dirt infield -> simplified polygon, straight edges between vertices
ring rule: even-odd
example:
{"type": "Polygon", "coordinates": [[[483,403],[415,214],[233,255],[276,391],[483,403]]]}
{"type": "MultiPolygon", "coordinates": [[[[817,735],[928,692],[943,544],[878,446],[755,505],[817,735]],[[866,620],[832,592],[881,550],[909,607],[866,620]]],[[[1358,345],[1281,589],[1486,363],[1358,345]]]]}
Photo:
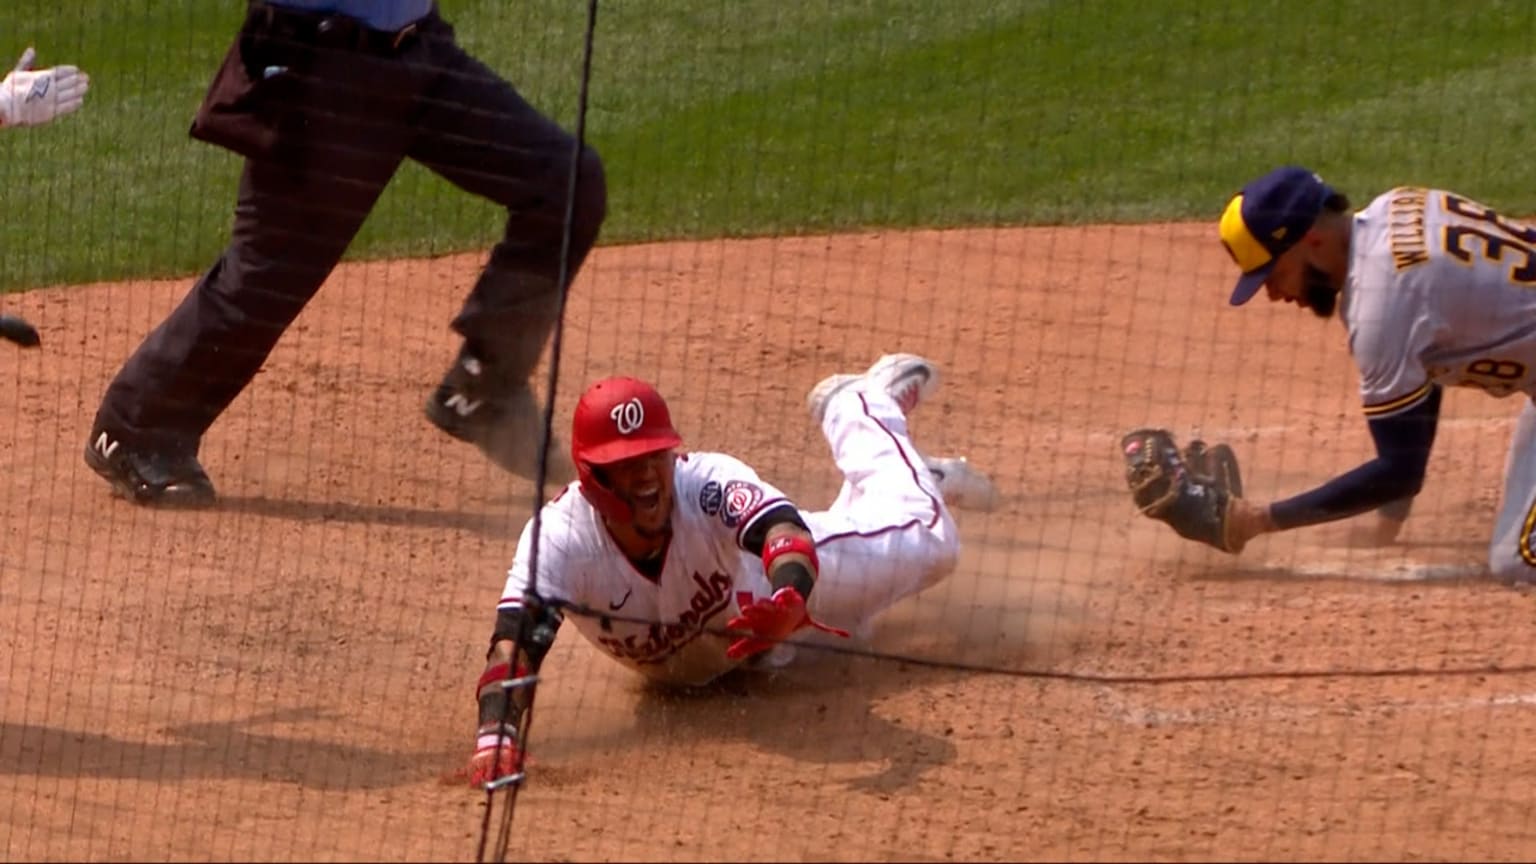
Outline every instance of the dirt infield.
{"type": "MultiPolygon", "coordinates": [[[[996,477],[1006,496],[998,513],[960,515],[966,548],[954,579],[891,615],[876,640],[883,651],[1027,673],[999,674],[841,656],[812,657],[776,677],[746,676],[697,695],[653,693],[567,632],[551,658],[535,721],[531,780],[519,808],[512,851],[518,859],[835,860],[1528,859],[1536,855],[1528,776],[1536,767],[1536,691],[1529,597],[1478,577],[1516,404],[1452,393],[1428,482],[1401,544],[1378,552],[1353,547],[1339,525],[1260,540],[1236,560],[1186,544],[1130,509],[1114,441],[1146,422],[1234,443],[1252,496],[1287,494],[1354,464],[1369,452],[1341,327],[1281,307],[1225,308],[1229,265],[1204,225],[882,234],[599,248],[572,298],[556,412],[563,426],[580,382],[619,370],[649,376],[664,390],[690,447],[734,451],[811,507],[829,503],[838,478],[801,404],[805,390],[828,371],[860,368],[884,350],[922,351],[943,364],[945,387],[912,421],[919,447],[966,454],[996,477]]],[[[203,458],[224,498],[211,514],[149,513],[112,499],[79,458],[105,380],[191,281],[47,289],[0,300],[42,330],[43,351],[0,350],[0,858],[19,859],[465,860],[474,857],[485,796],[443,780],[465,761],[474,721],[472,694],[496,597],[533,492],[427,426],[419,408],[455,346],[446,325],[481,256],[344,266],[205,442],[203,458]]]]}

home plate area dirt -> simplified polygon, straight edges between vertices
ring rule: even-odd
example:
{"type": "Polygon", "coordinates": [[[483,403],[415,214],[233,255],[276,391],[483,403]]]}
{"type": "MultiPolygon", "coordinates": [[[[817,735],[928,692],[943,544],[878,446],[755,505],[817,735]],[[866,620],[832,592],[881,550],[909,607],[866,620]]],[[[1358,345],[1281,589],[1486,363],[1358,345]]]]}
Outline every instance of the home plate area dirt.
{"type": "MultiPolygon", "coordinates": [[[[816,860],[1531,859],[1536,716],[1530,597],[1481,575],[1515,402],[1451,393],[1427,486],[1399,543],[1377,550],[1356,543],[1350,522],[1263,539],[1235,558],[1186,543],[1130,506],[1116,441],[1144,424],[1234,444],[1253,497],[1288,495],[1355,465],[1370,453],[1342,328],[1278,306],[1225,307],[1230,265],[1206,226],[1147,225],[869,234],[601,247],[570,297],[554,416],[562,429],[585,382],[618,371],[649,378],[665,392],[689,448],[733,452],[810,508],[828,505],[839,480],[802,397],[826,373],[862,369],[884,351],[918,351],[942,364],[944,386],[911,420],[920,449],[965,455],[995,478],[1004,498],[994,513],[961,513],[963,561],[949,581],[891,611],[864,654],[803,654],[788,670],[741,674],[697,693],[650,690],[566,629],[547,663],[533,722],[528,784],[517,801],[508,857],[547,860],[816,860]]],[[[420,407],[457,347],[447,325],[482,255],[343,265],[203,445],[222,503],[207,513],[151,513],[114,499],[79,458],[98,399],[120,362],[190,287],[192,279],[40,289],[0,301],[40,327],[42,350],[0,350],[0,853],[5,859],[466,860],[476,856],[487,797],[461,780],[475,725],[473,694],[503,577],[536,491],[427,425],[420,407]]]]}

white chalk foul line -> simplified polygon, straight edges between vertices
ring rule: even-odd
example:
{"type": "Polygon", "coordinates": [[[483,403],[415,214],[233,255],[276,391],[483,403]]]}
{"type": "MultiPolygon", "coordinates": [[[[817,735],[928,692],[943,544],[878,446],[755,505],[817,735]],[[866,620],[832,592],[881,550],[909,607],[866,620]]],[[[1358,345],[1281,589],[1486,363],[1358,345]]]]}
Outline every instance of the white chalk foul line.
{"type": "MultiPolygon", "coordinates": [[[[1182,427],[1185,435],[1213,442],[1233,441],[1253,437],[1282,437],[1290,434],[1310,435],[1314,432],[1310,427],[1294,424],[1215,427],[1192,427],[1173,425],[1166,427],[1178,434],[1182,427]]],[[[1079,440],[1096,446],[1102,444],[1117,445],[1125,432],[1131,431],[1130,427],[1119,433],[1092,431],[1058,425],[1045,430],[1046,436],[1061,440],[1079,440]]],[[[1503,418],[1458,418],[1442,419],[1438,425],[1439,430],[1508,430],[1514,425],[1515,417],[1503,418]]],[[[1363,419],[1359,421],[1340,421],[1341,426],[1351,422],[1363,426],[1363,419]]]]}
{"type": "Polygon", "coordinates": [[[1380,565],[1367,562],[1355,562],[1299,561],[1282,565],[1283,569],[1291,574],[1307,577],[1342,578],[1364,581],[1389,582],[1416,582],[1457,581],[1484,576],[1487,572],[1486,566],[1479,564],[1424,564],[1402,563],[1390,565],[1380,565]]]}
{"type": "Polygon", "coordinates": [[[1096,697],[1101,713],[1126,725],[1149,727],[1191,725],[1218,725],[1239,721],[1290,721],[1331,715],[1343,718],[1368,714],[1431,713],[1455,713],[1536,705],[1536,692],[1501,694],[1478,697],[1393,702],[1389,701],[1323,705],[1270,704],[1248,702],[1222,707],[1180,709],[1130,703],[1117,692],[1105,688],[1096,697]]]}

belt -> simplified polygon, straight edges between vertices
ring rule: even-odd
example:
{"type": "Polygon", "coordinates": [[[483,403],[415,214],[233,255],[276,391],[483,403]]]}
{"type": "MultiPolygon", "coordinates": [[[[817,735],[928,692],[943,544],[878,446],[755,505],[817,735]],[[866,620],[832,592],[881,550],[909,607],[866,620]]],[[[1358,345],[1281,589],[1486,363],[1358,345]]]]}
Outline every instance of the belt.
{"type": "Polygon", "coordinates": [[[254,1],[250,7],[251,20],[274,36],[312,45],[386,56],[398,54],[420,36],[420,20],[393,32],[368,27],[356,19],[345,15],[307,12],[254,1]]]}

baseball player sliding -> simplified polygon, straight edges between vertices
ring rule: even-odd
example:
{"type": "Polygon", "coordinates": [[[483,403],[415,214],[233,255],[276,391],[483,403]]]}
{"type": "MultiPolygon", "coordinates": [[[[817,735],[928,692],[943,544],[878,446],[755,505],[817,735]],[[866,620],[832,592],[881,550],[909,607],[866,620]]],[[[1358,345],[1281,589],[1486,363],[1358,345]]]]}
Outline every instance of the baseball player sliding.
{"type": "MultiPolygon", "coordinates": [[[[38,70],[32,68],[36,55],[35,49],[28,47],[12,70],[0,82],[0,128],[42,125],[80,109],[89,86],[89,76],[74,66],[67,65],[38,70]]],[[[31,324],[16,316],[0,315],[0,338],[25,347],[37,347],[40,343],[39,334],[31,324]]]]}
{"type": "Polygon", "coordinates": [[[821,381],[808,395],[808,408],[829,442],[844,483],[829,511],[804,512],[745,463],[722,453],[678,451],[682,444],[661,394],[644,382],[625,376],[598,381],[581,397],[575,410],[571,447],[579,479],[543,508],[535,566],[532,520],[522,534],[500,601],[487,663],[477,688],[479,726],[468,775],[476,786],[514,771],[518,761],[516,728],[528,697],[514,689],[510,708],[501,682],[537,671],[568,609],[579,632],[603,652],[648,678],[672,684],[701,685],[748,661],[782,665],[793,658],[792,633],[837,640],[866,635],[876,614],[942,580],[955,567],[960,543],[949,507],[989,506],[996,499],[991,482],[962,459],[924,459],[907,433],[907,414],[932,394],[940,378],[933,362],[907,353],[884,356],[862,375],[837,374],[821,381]],[[531,571],[536,567],[540,609],[524,605],[531,571]],[[526,652],[514,647],[521,631],[526,652]]]}
{"type": "Polygon", "coordinates": [[[1497,397],[1520,394],[1523,404],[1507,462],[1503,500],[1487,553],[1490,571],[1503,580],[1531,580],[1536,571],[1536,405],[1536,226],[1507,219],[1467,196],[1438,188],[1399,187],[1381,195],[1354,214],[1347,198],[1304,167],[1282,167],[1254,180],[1230,201],[1220,221],[1220,238],[1242,271],[1230,302],[1240,306],[1265,288],[1271,301],[1294,303],[1326,318],[1339,311],[1358,370],[1363,410],[1378,453],[1374,459],[1308,492],[1268,504],[1251,503],[1218,471],[1188,460],[1165,430],[1137,429],[1122,440],[1133,497],[1147,515],[1168,522],[1183,536],[1235,554],[1257,535],[1342,519],[1381,508],[1378,543],[1394,540],[1412,497],[1420,490],[1436,431],[1443,386],[1475,386],[1497,397]]]}

